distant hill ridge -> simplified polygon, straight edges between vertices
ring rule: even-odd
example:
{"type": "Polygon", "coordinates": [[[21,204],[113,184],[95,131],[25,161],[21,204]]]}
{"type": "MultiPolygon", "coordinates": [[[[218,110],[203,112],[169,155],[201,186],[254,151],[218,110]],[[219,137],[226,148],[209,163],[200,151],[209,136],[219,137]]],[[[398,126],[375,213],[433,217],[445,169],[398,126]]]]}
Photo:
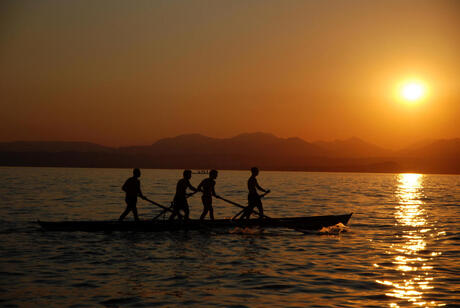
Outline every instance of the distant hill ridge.
{"type": "Polygon", "coordinates": [[[22,166],[64,166],[87,167],[127,167],[136,166],[150,168],[201,168],[244,169],[254,165],[273,170],[341,171],[390,172],[413,172],[460,173],[460,138],[428,141],[416,144],[400,151],[391,151],[372,144],[355,137],[343,140],[308,142],[299,138],[281,138],[269,133],[258,132],[241,134],[230,138],[213,138],[198,134],[189,134],[161,139],[150,145],[133,146],[116,148],[108,147],[88,142],[34,141],[0,142],[0,165],[22,166]]]}
{"type": "Polygon", "coordinates": [[[183,154],[187,153],[192,155],[201,154],[212,155],[237,154],[246,155],[249,153],[254,156],[265,156],[270,153],[276,153],[280,155],[298,155],[315,156],[327,154],[325,150],[313,144],[306,142],[299,138],[280,138],[268,133],[244,133],[231,138],[212,138],[197,134],[180,135],[175,137],[162,139],[149,146],[124,147],[119,150],[126,152],[133,151],[137,153],[183,154]]]}
{"type": "Polygon", "coordinates": [[[328,151],[330,154],[345,157],[381,157],[390,156],[393,152],[364,141],[356,137],[353,137],[348,139],[342,140],[336,140],[328,142],[322,141],[318,141],[314,143],[316,145],[328,151]]]}
{"type": "Polygon", "coordinates": [[[288,138],[281,138],[269,133],[255,132],[257,133],[245,133],[229,138],[213,138],[198,134],[186,134],[161,139],[150,145],[118,147],[120,148],[103,146],[95,143],[87,142],[55,141],[26,141],[0,142],[0,152],[109,152],[120,151],[126,153],[155,153],[172,154],[198,154],[202,153],[213,154],[246,153],[254,151],[258,152],[275,151],[285,154],[315,156],[342,157],[377,157],[410,156],[416,157],[427,156],[434,156],[441,154],[458,155],[460,147],[460,138],[427,141],[398,151],[391,151],[365,141],[357,137],[341,140],[308,142],[296,137],[288,138]]]}

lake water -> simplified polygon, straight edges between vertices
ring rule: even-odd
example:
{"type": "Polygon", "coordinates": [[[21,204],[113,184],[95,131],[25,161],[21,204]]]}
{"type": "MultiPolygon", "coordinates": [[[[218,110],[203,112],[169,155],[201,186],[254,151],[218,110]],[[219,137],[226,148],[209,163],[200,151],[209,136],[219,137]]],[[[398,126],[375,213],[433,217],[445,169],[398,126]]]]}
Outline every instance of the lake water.
{"type": "MultiPolygon", "coordinates": [[[[111,233],[43,232],[32,220],[98,220],[117,219],[125,207],[121,185],[132,173],[126,169],[23,168],[0,167],[0,251],[0,307],[21,306],[126,307],[130,306],[205,307],[411,307],[458,306],[460,285],[460,238],[458,221],[460,216],[460,175],[380,174],[278,172],[260,172],[259,183],[273,192],[264,199],[265,214],[276,217],[354,213],[347,229],[340,233],[334,231],[305,234],[290,230],[269,229],[265,230],[191,231],[152,233],[115,232],[111,233]]],[[[153,200],[168,205],[172,199],[176,182],[181,176],[181,170],[142,170],[141,182],[144,194],[153,200]]],[[[220,171],[215,191],[224,197],[244,204],[247,193],[246,184],[249,171],[220,171]]],[[[214,205],[216,218],[229,217],[239,209],[216,199],[214,205]]],[[[140,199],[138,206],[141,219],[148,219],[159,213],[159,209],[140,199]]],[[[202,212],[201,198],[196,196],[190,199],[191,217],[196,219],[202,212]]],[[[194,185],[207,176],[196,174],[191,181],[194,185]]]]}

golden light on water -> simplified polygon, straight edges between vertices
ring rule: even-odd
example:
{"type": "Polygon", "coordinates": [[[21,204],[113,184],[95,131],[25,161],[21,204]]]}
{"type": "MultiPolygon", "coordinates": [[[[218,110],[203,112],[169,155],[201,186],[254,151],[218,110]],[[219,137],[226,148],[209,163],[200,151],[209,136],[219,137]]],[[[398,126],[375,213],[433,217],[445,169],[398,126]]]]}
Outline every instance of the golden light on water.
{"type": "MultiPolygon", "coordinates": [[[[424,293],[433,289],[432,282],[434,278],[432,274],[433,267],[430,265],[430,261],[441,253],[437,252],[433,252],[429,254],[424,253],[427,248],[427,240],[432,230],[428,221],[424,201],[423,182],[424,176],[420,174],[398,174],[397,182],[396,197],[398,201],[395,213],[396,227],[402,230],[402,234],[396,236],[397,240],[395,244],[390,245],[390,250],[386,253],[392,256],[392,265],[391,269],[395,270],[400,274],[384,280],[376,280],[377,283],[391,287],[385,294],[389,297],[410,302],[415,306],[424,307],[429,307],[444,306],[444,304],[433,301],[424,300],[424,293]]],[[[398,302],[392,302],[389,307],[399,307],[398,302]]],[[[378,264],[373,266],[377,268],[381,268],[378,264]]]]}
{"type": "MultiPolygon", "coordinates": [[[[421,199],[421,192],[422,186],[421,182],[422,178],[422,174],[399,174],[399,181],[398,192],[399,204],[396,214],[396,218],[402,225],[416,227],[423,226],[426,224],[426,220],[423,215],[424,214],[423,203],[421,199]]],[[[407,237],[414,238],[412,234],[407,237]]]]}

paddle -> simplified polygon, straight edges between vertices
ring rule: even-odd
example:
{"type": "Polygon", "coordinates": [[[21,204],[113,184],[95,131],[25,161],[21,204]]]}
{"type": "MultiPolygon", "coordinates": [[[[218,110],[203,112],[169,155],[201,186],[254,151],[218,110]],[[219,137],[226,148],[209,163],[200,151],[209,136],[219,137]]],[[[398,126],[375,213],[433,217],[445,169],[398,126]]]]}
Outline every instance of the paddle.
{"type": "MultiPolygon", "coordinates": [[[[175,212],[170,208],[166,207],[160,204],[145,197],[144,196],[144,200],[145,200],[163,209],[162,213],[161,213],[154,218],[155,219],[156,219],[163,214],[164,214],[165,211],[168,211],[172,213],[175,212]]],[[[179,213],[177,214],[181,217],[182,215],[179,213]]]]}
{"type": "MultiPolygon", "coordinates": [[[[160,207],[164,210],[159,214],[152,219],[155,220],[162,215],[167,211],[171,212],[171,213],[175,212],[172,210],[172,204],[169,208],[155,202],[145,197],[144,196],[144,200],[151,202],[151,203],[160,207]]],[[[194,194],[198,192],[199,191],[195,191],[195,192],[187,194],[186,193],[186,198],[192,197],[194,194]]],[[[182,215],[179,213],[178,212],[179,217],[180,217],[184,216],[182,215]]]]}
{"type": "MultiPolygon", "coordinates": [[[[228,203],[236,206],[243,209],[242,210],[232,218],[233,219],[234,219],[244,212],[248,207],[249,206],[244,206],[240,204],[224,198],[219,196],[220,197],[215,197],[222,200],[228,203]]],[[[268,216],[260,213],[253,208],[252,211],[254,213],[262,217],[270,219],[272,218],[268,216]]],[[[260,196],[261,198],[270,193],[270,190],[269,190],[260,196]]]]}
{"type": "MultiPolygon", "coordinates": [[[[242,210],[233,217],[232,220],[233,220],[240,215],[246,210],[247,206],[246,207],[242,205],[227,199],[220,197],[216,197],[226,202],[242,208],[242,210]]],[[[271,219],[272,218],[268,216],[260,213],[254,209],[252,209],[252,212],[262,217],[269,219],[271,219]]],[[[288,229],[292,229],[299,232],[305,233],[308,232],[299,228],[286,226],[288,229]]],[[[270,193],[270,190],[269,190],[260,196],[261,198],[270,193]]]]}
{"type": "MultiPolygon", "coordinates": [[[[165,215],[166,211],[167,212],[166,210],[162,210],[159,214],[152,219],[153,220],[155,220],[159,218],[160,216],[165,215]]],[[[168,208],[171,209],[172,209],[173,205],[173,203],[170,204],[172,205],[168,208]]],[[[180,213],[179,214],[180,216],[180,213]]]]}

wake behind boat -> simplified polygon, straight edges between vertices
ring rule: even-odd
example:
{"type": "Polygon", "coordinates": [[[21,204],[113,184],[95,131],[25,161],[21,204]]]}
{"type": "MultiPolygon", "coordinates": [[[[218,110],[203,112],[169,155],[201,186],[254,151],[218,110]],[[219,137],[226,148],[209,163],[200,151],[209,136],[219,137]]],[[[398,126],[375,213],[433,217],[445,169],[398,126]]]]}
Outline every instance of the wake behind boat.
{"type": "Polygon", "coordinates": [[[128,231],[151,232],[173,231],[180,230],[203,230],[239,227],[283,228],[288,228],[302,230],[318,230],[341,223],[346,226],[353,213],[342,215],[336,215],[301,217],[276,218],[254,219],[225,219],[207,220],[191,219],[187,221],[175,220],[156,220],[134,221],[62,221],[52,222],[40,221],[36,222],[45,230],[50,231],[74,231],[97,232],[128,231]]]}

